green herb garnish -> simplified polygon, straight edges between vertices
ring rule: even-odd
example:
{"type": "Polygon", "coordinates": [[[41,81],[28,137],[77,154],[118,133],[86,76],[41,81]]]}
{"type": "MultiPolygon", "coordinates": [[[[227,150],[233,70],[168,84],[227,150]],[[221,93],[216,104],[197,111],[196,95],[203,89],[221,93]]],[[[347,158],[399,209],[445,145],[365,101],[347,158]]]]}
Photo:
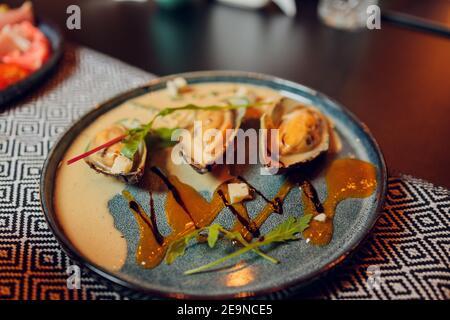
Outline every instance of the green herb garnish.
{"type": "Polygon", "coordinates": [[[172,138],[173,133],[179,128],[160,128],[152,130],[152,135],[156,135],[157,139],[156,143],[158,147],[162,148],[175,146],[174,145],[179,141],[173,141],[172,138]]]}
{"type": "MultiPolygon", "coordinates": [[[[207,233],[207,241],[210,248],[214,248],[221,233],[227,239],[231,241],[238,241],[242,246],[246,247],[250,245],[242,236],[239,232],[235,231],[230,231],[225,228],[219,224],[213,224],[213,225],[195,230],[192,232],[175,241],[169,246],[166,256],[165,260],[167,264],[171,264],[178,257],[184,255],[186,248],[191,240],[200,236],[203,234],[207,233]]],[[[261,251],[257,248],[251,249],[257,254],[269,261],[273,263],[279,263],[279,261],[269,256],[261,251]]]]}
{"type": "Polygon", "coordinates": [[[241,255],[249,251],[253,251],[262,257],[273,263],[279,263],[279,261],[267,255],[259,249],[260,247],[276,243],[299,240],[299,236],[309,225],[313,215],[309,214],[301,217],[297,218],[291,216],[264,236],[261,237],[250,243],[244,240],[239,232],[232,232],[227,230],[219,224],[214,224],[209,227],[203,228],[192,232],[176,241],[169,247],[166,258],[166,262],[170,264],[178,257],[183,255],[187,246],[191,240],[197,237],[204,231],[208,230],[208,244],[212,249],[215,245],[221,232],[226,239],[238,241],[244,246],[241,249],[207,264],[187,271],[183,274],[189,275],[205,271],[221,264],[226,261],[241,255]]]}
{"type": "Polygon", "coordinates": [[[313,215],[309,214],[310,215],[305,215],[297,219],[297,218],[291,216],[285,221],[272,230],[264,236],[242,248],[228,255],[200,267],[188,270],[184,274],[188,275],[202,272],[221,264],[226,261],[241,255],[251,250],[257,249],[263,246],[275,243],[297,240],[299,239],[298,234],[302,233],[305,229],[309,227],[309,223],[313,215]]]}
{"type": "MultiPolygon", "coordinates": [[[[169,115],[177,111],[188,110],[211,110],[215,111],[226,110],[232,110],[249,107],[250,106],[247,102],[246,104],[233,105],[221,106],[216,105],[208,106],[201,106],[190,104],[184,106],[171,108],[166,108],[161,110],[154,116],[150,122],[137,128],[131,129],[128,132],[128,136],[124,141],[124,145],[121,151],[123,155],[132,160],[134,156],[138,149],[140,144],[150,132],[156,130],[152,130],[153,123],[157,118],[169,115]]],[[[164,128],[164,133],[166,134],[172,129],[164,128]]],[[[155,133],[158,133],[157,129],[155,133]]],[[[170,134],[174,132],[170,131],[170,134]]],[[[167,141],[167,135],[166,138],[167,141]]]]}

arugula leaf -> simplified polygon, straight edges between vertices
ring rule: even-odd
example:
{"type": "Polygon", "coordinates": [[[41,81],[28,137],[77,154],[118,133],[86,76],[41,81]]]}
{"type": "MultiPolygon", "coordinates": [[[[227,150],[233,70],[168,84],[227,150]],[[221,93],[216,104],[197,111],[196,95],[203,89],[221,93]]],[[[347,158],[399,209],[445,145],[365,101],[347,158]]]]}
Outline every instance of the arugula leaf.
{"type": "Polygon", "coordinates": [[[129,159],[133,159],[134,156],[138,149],[140,144],[151,131],[155,131],[163,136],[163,140],[167,141],[167,138],[170,131],[175,129],[164,128],[152,130],[153,123],[157,118],[169,115],[177,111],[188,110],[210,110],[214,111],[227,110],[233,110],[242,108],[246,108],[252,106],[256,106],[264,103],[258,103],[251,105],[247,103],[241,102],[244,104],[222,106],[218,105],[204,106],[200,106],[192,104],[188,104],[184,106],[171,108],[166,108],[161,110],[154,116],[150,122],[140,127],[129,130],[127,139],[125,139],[123,149],[122,147],[121,153],[129,159]]]}
{"type": "Polygon", "coordinates": [[[223,106],[221,105],[200,106],[193,104],[188,104],[184,106],[171,108],[166,108],[161,110],[155,117],[162,116],[166,116],[171,114],[177,111],[188,110],[206,110],[213,111],[234,110],[247,107],[250,105],[247,103],[243,103],[241,104],[232,104],[223,106]]]}
{"type": "Polygon", "coordinates": [[[198,236],[201,230],[203,229],[200,229],[188,234],[185,236],[175,241],[169,246],[165,259],[166,263],[170,265],[174,260],[180,256],[184,255],[186,248],[191,240],[198,236]]]}
{"type": "Polygon", "coordinates": [[[139,146],[144,139],[148,132],[140,128],[136,128],[138,129],[133,129],[129,130],[129,134],[125,140],[124,141],[124,147],[122,147],[121,152],[124,156],[132,160],[133,159],[135,154],[139,148],[139,146]]]}
{"type": "Polygon", "coordinates": [[[264,236],[264,242],[270,240],[270,242],[283,242],[291,240],[298,240],[297,234],[303,232],[309,225],[312,215],[308,214],[310,215],[305,215],[297,219],[293,216],[289,216],[287,220],[280,224],[264,236]]]}
{"type": "MultiPolygon", "coordinates": [[[[121,148],[121,153],[129,159],[133,159],[134,155],[139,148],[139,146],[149,133],[151,128],[144,126],[134,129],[130,129],[128,137],[124,141],[124,145],[122,149],[121,148]]],[[[171,140],[172,134],[177,128],[159,128],[151,131],[151,133],[158,137],[159,139],[158,143],[163,147],[170,146],[177,142],[171,140]]]]}
{"type": "Polygon", "coordinates": [[[215,245],[218,239],[221,227],[219,224],[214,224],[209,228],[208,237],[208,244],[210,248],[213,248],[215,245]]]}
{"type": "Polygon", "coordinates": [[[159,138],[165,141],[171,141],[172,135],[178,128],[160,128],[152,130],[152,133],[156,134],[159,138]]]}
{"type": "Polygon", "coordinates": [[[263,237],[232,253],[202,266],[187,271],[183,274],[187,275],[202,272],[221,264],[226,261],[241,255],[247,252],[272,243],[290,241],[299,239],[298,234],[302,233],[309,225],[312,218],[312,214],[309,214],[297,219],[297,218],[291,216],[286,220],[268,233],[263,237]]]}
{"type": "Polygon", "coordinates": [[[151,135],[156,137],[155,145],[156,143],[157,147],[162,147],[162,148],[174,146],[179,141],[177,140],[172,140],[172,137],[173,133],[179,128],[157,128],[159,129],[152,130],[151,135]]]}
{"type": "MultiPolygon", "coordinates": [[[[241,232],[235,231],[231,232],[222,227],[221,232],[224,233],[225,238],[232,241],[235,240],[239,242],[245,247],[249,245],[249,243],[244,239],[240,233],[241,232]]],[[[257,248],[255,248],[251,250],[263,258],[275,264],[278,264],[279,262],[278,260],[266,254],[257,248]]]]}
{"type": "MultiPolygon", "coordinates": [[[[213,225],[199,229],[195,230],[188,234],[173,242],[169,247],[167,251],[165,260],[167,264],[171,264],[174,260],[180,256],[184,255],[186,248],[191,240],[199,236],[202,232],[207,231],[208,233],[208,244],[210,248],[213,248],[216,244],[221,232],[227,240],[235,240],[241,243],[245,247],[249,246],[249,244],[241,235],[238,231],[229,231],[219,224],[213,224],[213,225]]],[[[253,251],[262,257],[273,263],[279,263],[279,261],[269,256],[258,249],[254,247],[253,251]]]]}

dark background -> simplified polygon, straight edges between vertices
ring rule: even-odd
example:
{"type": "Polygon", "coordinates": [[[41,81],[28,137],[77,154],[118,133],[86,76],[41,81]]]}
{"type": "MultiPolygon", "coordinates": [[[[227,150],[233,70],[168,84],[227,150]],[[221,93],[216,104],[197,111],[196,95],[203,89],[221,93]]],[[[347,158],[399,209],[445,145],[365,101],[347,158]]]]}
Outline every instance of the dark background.
{"type": "MultiPolygon", "coordinates": [[[[34,5],[38,15],[56,22],[62,29],[67,39],[93,48],[158,75],[198,70],[227,69],[263,72],[301,83],[323,92],[341,102],[365,122],[381,145],[391,174],[405,173],[429,180],[436,184],[450,187],[450,38],[434,34],[410,29],[383,21],[381,30],[350,32],[335,30],[321,24],[317,17],[317,1],[298,1],[299,14],[293,19],[284,16],[274,4],[260,11],[248,11],[226,6],[210,1],[193,1],[192,5],[173,11],[163,10],[151,2],[100,0],[35,0],[34,5]],[[72,31],[65,28],[67,7],[70,3],[81,6],[81,30],[72,31]]],[[[386,1],[380,0],[382,11],[395,10],[429,19],[450,26],[450,0],[436,0],[386,1]]],[[[16,6],[23,1],[5,1],[16,6]]]]}

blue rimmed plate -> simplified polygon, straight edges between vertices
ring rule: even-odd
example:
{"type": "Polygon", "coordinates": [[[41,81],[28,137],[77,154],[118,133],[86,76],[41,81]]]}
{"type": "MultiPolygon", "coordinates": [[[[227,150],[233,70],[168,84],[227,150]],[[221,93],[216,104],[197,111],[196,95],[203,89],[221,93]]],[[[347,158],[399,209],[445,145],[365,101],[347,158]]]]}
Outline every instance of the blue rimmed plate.
{"type": "MultiPolygon", "coordinates": [[[[120,290],[125,290],[125,294],[140,297],[158,296],[184,298],[225,298],[259,296],[306,283],[333,267],[355,249],[371,229],[379,214],[385,195],[387,177],[385,164],[380,149],[366,127],[342,106],[319,92],[295,83],[270,76],[252,73],[228,71],[207,71],[189,73],[165,77],[153,81],[149,84],[117,96],[102,104],[85,115],[63,134],[50,153],[44,167],[41,179],[41,201],[48,223],[64,249],[74,260],[120,290]],[[184,271],[199,263],[199,259],[213,259],[222,255],[230,249],[225,245],[213,250],[201,245],[192,246],[187,254],[169,266],[163,264],[153,269],[143,269],[136,265],[135,255],[139,231],[130,214],[122,214],[125,210],[129,213],[126,204],[117,196],[110,200],[110,209],[116,228],[126,237],[128,248],[128,255],[125,263],[121,270],[115,272],[107,270],[89,261],[69,240],[58,221],[53,204],[54,184],[57,167],[66,151],[74,140],[85,128],[99,117],[128,100],[152,91],[164,88],[166,81],[179,76],[186,78],[189,83],[223,82],[242,83],[269,87],[288,97],[314,105],[327,115],[332,121],[342,141],[342,149],[339,154],[339,158],[354,157],[371,163],[376,167],[377,183],[376,191],[369,198],[359,199],[347,199],[337,207],[334,222],[334,234],[331,242],[325,246],[312,246],[303,241],[292,242],[271,248],[270,254],[282,260],[282,264],[272,265],[250,254],[244,265],[190,276],[182,275],[184,271]]],[[[288,212],[301,213],[303,209],[297,187],[289,194],[283,205],[289,208],[288,212]]],[[[280,185],[279,177],[273,177],[258,183],[255,187],[268,194],[273,193],[280,185]]],[[[323,173],[317,175],[312,182],[322,200],[327,195],[323,173]]],[[[261,230],[264,233],[285,218],[272,215],[261,230]]],[[[145,199],[148,191],[133,187],[128,187],[138,198],[145,199]]],[[[220,222],[227,224],[234,217],[218,215],[220,222]]]]}

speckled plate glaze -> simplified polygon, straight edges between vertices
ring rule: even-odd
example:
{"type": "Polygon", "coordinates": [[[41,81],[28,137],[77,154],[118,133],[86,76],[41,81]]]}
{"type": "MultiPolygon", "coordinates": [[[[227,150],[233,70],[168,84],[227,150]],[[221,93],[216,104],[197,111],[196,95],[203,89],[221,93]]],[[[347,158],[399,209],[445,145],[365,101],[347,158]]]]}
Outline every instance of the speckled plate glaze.
{"type": "MultiPolygon", "coordinates": [[[[49,224],[55,235],[65,250],[73,259],[116,288],[136,297],[158,296],[180,298],[228,298],[260,296],[305,284],[336,265],[352,252],[364,238],[376,221],[385,196],[386,184],[386,167],[380,149],[366,127],[344,108],[334,101],[319,92],[295,83],[265,75],[244,72],[222,71],[207,71],[190,73],[160,78],[147,85],[117,96],[93,109],[66,131],[55,145],[45,163],[41,180],[41,196],[42,206],[49,224]],[[247,255],[245,261],[235,266],[231,263],[225,268],[211,272],[188,276],[183,275],[183,271],[210,261],[230,251],[230,247],[222,240],[218,249],[210,249],[204,245],[195,245],[189,248],[187,254],[168,267],[164,263],[153,269],[143,269],[136,265],[135,260],[136,245],[138,240],[138,228],[131,214],[123,214],[128,208],[125,201],[118,194],[108,203],[117,228],[124,234],[128,244],[128,255],[126,263],[119,272],[111,272],[91,263],[73,246],[64,234],[55,216],[52,199],[56,168],[65,152],[77,135],[96,118],[127,100],[164,87],[167,80],[180,75],[187,79],[189,83],[220,82],[245,83],[272,88],[291,98],[312,104],[321,110],[332,120],[344,146],[337,158],[344,158],[352,156],[373,163],[377,169],[377,189],[369,198],[344,200],[337,208],[334,223],[335,228],[333,238],[329,245],[321,247],[309,245],[303,240],[268,248],[268,253],[281,260],[281,264],[273,265],[252,254],[247,255]]],[[[301,214],[303,209],[298,188],[294,188],[284,202],[284,215],[271,215],[261,229],[263,234],[288,216],[301,214]]],[[[259,176],[259,166],[246,170],[245,176],[257,188],[268,196],[274,195],[283,180],[283,176],[259,176]]],[[[327,195],[323,172],[317,175],[312,182],[316,188],[321,199],[327,195]]],[[[156,211],[160,214],[157,218],[163,232],[167,232],[161,205],[166,195],[162,194],[159,199],[155,199],[156,211]]],[[[148,203],[148,193],[135,187],[127,186],[141,204],[148,203]]],[[[235,217],[224,210],[217,218],[220,223],[229,226],[235,217]]],[[[261,203],[256,200],[248,204],[249,213],[257,212],[261,203]]]]}
{"type": "Polygon", "coordinates": [[[23,96],[34,87],[43,81],[56,66],[61,58],[63,51],[63,39],[60,32],[56,26],[51,23],[43,21],[39,21],[37,24],[38,28],[42,31],[49,41],[51,49],[51,55],[42,67],[22,80],[0,91],[0,108],[23,96]]]}

